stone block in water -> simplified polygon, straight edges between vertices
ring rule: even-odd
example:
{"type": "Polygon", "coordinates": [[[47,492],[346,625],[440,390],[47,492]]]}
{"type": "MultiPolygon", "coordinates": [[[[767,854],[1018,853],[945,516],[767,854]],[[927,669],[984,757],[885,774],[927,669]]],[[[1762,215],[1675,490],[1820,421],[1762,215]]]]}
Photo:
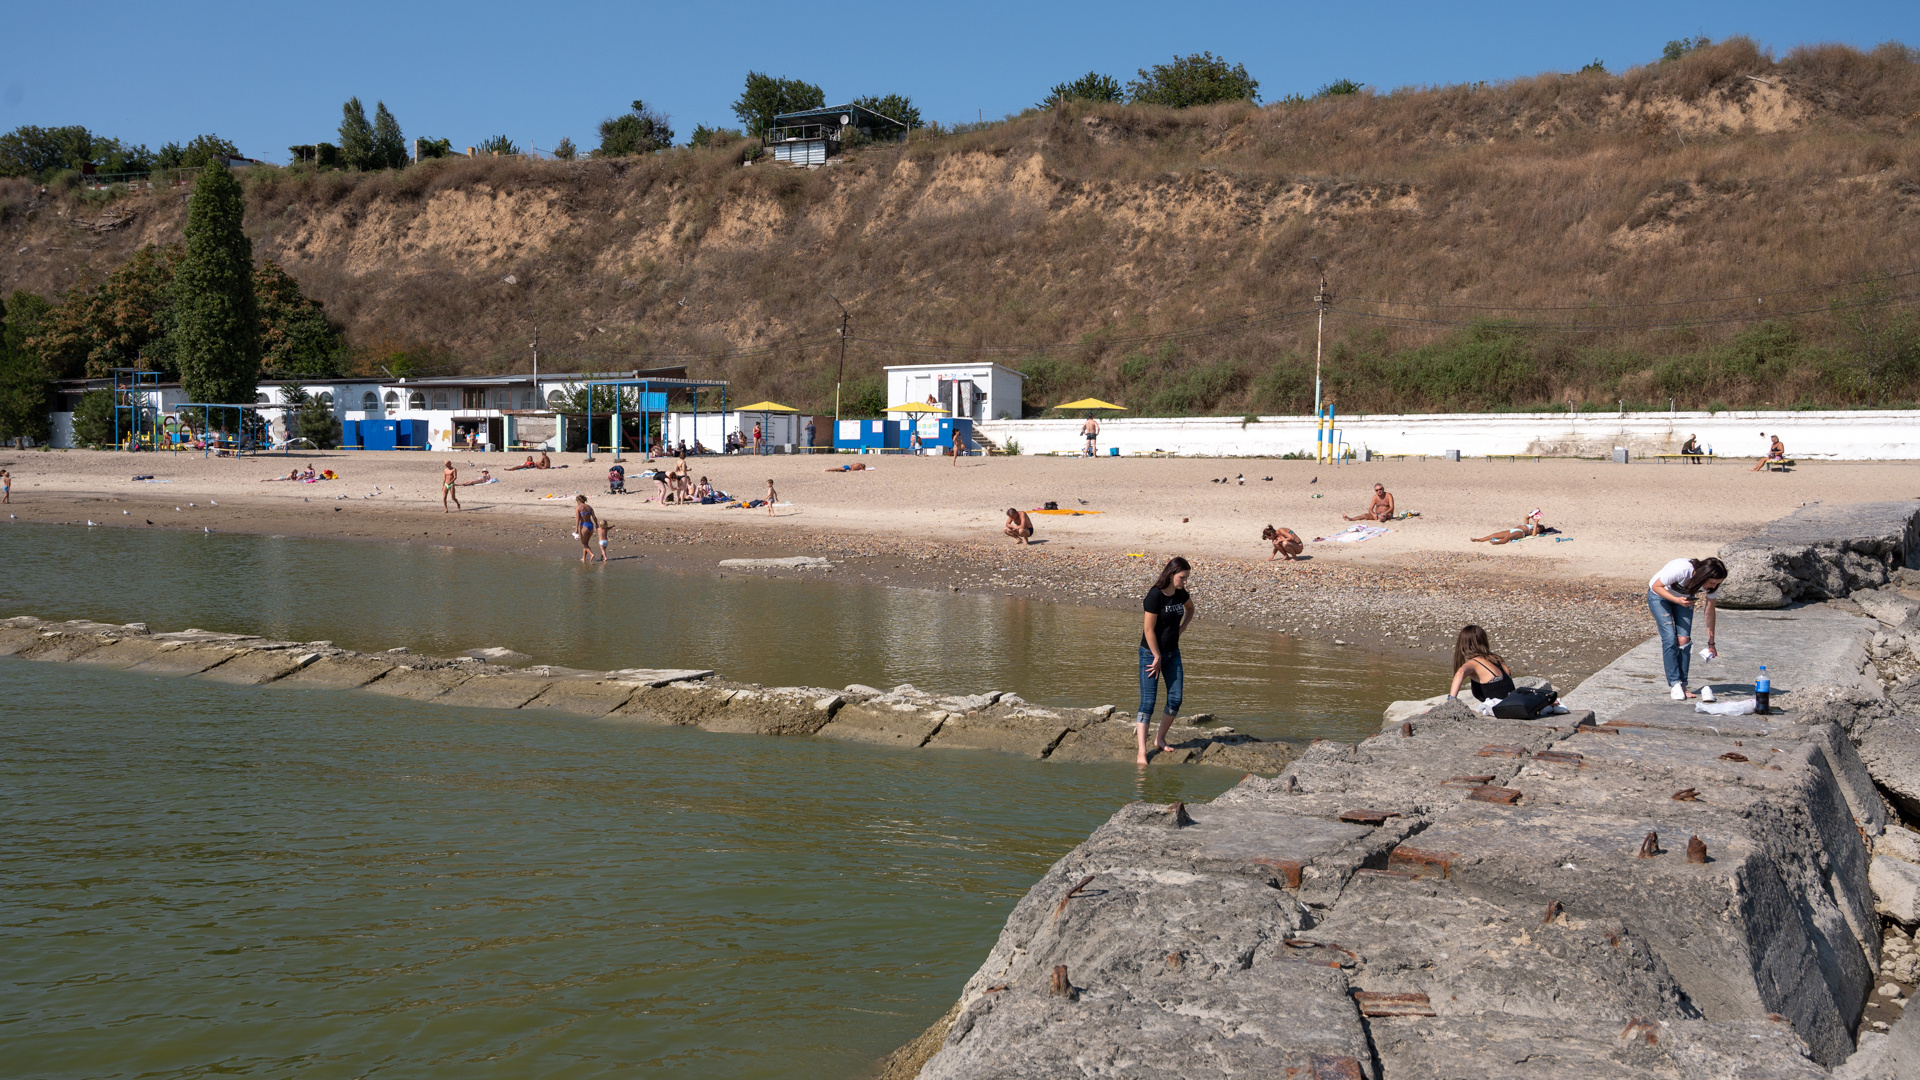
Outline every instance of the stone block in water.
{"type": "Polygon", "coordinates": [[[312,663],[280,680],[278,685],[318,689],[355,689],[371,683],[392,671],[397,666],[394,662],[356,653],[339,652],[323,655],[312,663]]]}
{"type": "Polygon", "coordinates": [[[949,714],[944,710],[924,710],[910,707],[902,709],[859,703],[845,705],[815,734],[822,738],[904,748],[920,748],[939,729],[949,714]]]}
{"type": "Polygon", "coordinates": [[[513,674],[489,674],[483,671],[457,685],[435,700],[436,704],[470,707],[505,709],[519,709],[540,696],[554,682],[551,678],[513,674]]]}
{"type": "Polygon", "coordinates": [[[474,673],[461,667],[415,668],[403,665],[394,668],[382,677],[363,686],[368,692],[420,701],[433,700],[474,677],[474,673]]]}

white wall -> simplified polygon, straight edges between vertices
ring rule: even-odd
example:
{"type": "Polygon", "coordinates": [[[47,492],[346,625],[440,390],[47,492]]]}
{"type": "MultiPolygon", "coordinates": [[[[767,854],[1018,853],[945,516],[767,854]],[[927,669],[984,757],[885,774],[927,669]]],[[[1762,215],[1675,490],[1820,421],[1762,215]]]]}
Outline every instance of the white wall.
{"type": "MultiPolygon", "coordinates": [[[[735,431],[743,433],[750,442],[753,425],[762,424],[764,444],[776,446],[797,445],[805,419],[799,414],[727,412],[723,415],[718,413],[699,412],[697,428],[698,440],[710,450],[718,451],[723,447],[726,434],[735,431]]],[[[695,413],[669,413],[663,440],[675,444],[684,438],[691,447],[696,441],[695,413]]],[[[816,431],[817,437],[824,437],[823,433],[816,431]]]]}
{"type": "MultiPolygon", "coordinates": [[[[1542,454],[1560,456],[1607,456],[1615,446],[1625,446],[1634,456],[1675,452],[1691,433],[1723,456],[1762,457],[1769,442],[1758,433],[1780,434],[1790,457],[1853,460],[1920,459],[1920,411],[1692,412],[1626,415],[1516,414],[1378,415],[1335,419],[1344,443],[1357,452],[1365,448],[1383,454],[1440,454],[1453,449],[1468,457],[1489,454],[1542,454]]],[[[1161,451],[1187,456],[1278,456],[1291,452],[1314,453],[1315,427],[1312,418],[1268,416],[1250,424],[1234,418],[1102,419],[1101,452],[1117,446],[1123,455],[1161,451]]],[[[1026,453],[1079,452],[1081,418],[982,422],[978,429],[999,443],[1014,437],[1026,453]]]]}
{"type": "Polygon", "coordinates": [[[983,418],[992,418],[1004,413],[1016,418],[1021,417],[1021,396],[1023,380],[1019,373],[997,364],[988,362],[945,365],[910,365],[886,367],[887,404],[924,403],[930,395],[936,395],[939,379],[972,381],[985,395],[981,405],[983,418]]]}

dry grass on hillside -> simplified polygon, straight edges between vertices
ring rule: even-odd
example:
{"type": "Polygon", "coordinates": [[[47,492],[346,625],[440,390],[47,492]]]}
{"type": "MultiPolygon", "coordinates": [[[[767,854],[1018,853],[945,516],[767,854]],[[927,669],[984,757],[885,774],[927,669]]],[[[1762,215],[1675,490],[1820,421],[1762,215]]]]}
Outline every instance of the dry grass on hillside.
{"type": "MultiPolygon", "coordinates": [[[[1777,61],[1740,38],[1621,75],[1564,75],[1252,107],[1246,103],[1188,110],[1079,105],[944,139],[862,150],[817,173],[739,162],[739,151],[683,151],[616,161],[449,160],[371,176],[258,169],[247,185],[257,252],[279,260],[344,323],[368,358],[403,349],[481,370],[522,364],[534,324],[562,362],[602,364],[760,348],[695,366],[743,384],[741,392],[817,407],[830,401],[837,294],[854,313],[849,369],[865,379],[884,364],[988,355],[1031,372],[1030,399],[1090,390],[1154,412],[1300,410],[1311,397],[1312,322],[1243,320],[1308,304],[1321,260],[1340,303],[1329,325],[1342,406],[1366,410],[1597,401],[1859,404],[1920,396],[1920,357],[1863,375],[1864,330],[1830,314],[1776,315],[1859,296],[1860,290],[1809,289],[1752,302],[1752,294],[1914,267],[1920,233],[1920,60],[1907,48],[1803,47],[1777,61]],[[1616,325],[1693,320],[1693,327],[1566,334],[1489,329],[1469,321],[1568,322],[1533,308],[1665,304],[1705,296],[1748,297],[1739,303],[1585,312],[1579,319],[1616,325]],[[1168,341],[1146,338],[1225,322],[1217,332],[1168,341]],[[1073,346],[997,352],[990,346],[1073,346]]],[[[179,230],[178,196],[147,197],[134,224],[102,235],[66,226],[85,206],[1,188],[0,241],[23,247],[13,284],[53,291],[179,230]]],[[[1885,334],[1898,332],[1899,308],[1875,311],[1885,334]]]]}

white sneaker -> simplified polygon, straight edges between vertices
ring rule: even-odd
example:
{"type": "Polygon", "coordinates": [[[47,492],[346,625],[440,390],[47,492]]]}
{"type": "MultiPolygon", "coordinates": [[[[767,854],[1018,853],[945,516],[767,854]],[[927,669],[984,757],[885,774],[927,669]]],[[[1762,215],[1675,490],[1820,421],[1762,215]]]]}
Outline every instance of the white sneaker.
{"type": "Polygon", "coordinates": [[[1687,695],[1683,684],[1676,682],[1670,685],[1670,696],[1672,700],[1679,701],[1684,701],[1687,695]]]}
{"type": "Polygon", "coordinates": [[[1699,699],[1703,702],[1713,702],[1715,698],[1710,686],[1704,685],[1699,693],[1699,699]]]}

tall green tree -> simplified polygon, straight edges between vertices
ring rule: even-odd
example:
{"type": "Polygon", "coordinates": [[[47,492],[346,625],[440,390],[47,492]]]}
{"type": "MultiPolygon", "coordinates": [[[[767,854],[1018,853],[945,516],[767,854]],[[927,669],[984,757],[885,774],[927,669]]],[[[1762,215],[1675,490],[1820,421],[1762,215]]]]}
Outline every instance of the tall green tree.
{"type": "Polygon", "coordinates": [[[1258,101],[1258,82],[1248,74],[1243,64],[1228,66],[1225,60],[1207,52],[1185,56],[1177,56],[1170,62],[1139,70],[1138,78],[1128,83],[1129,100],[1136,104],[1152,104],[1180,108],[1237,100],[1258,101]]]}
{"type": "Polygon", "coordinates": [[[628,113],[604,120],[599,124],[600,147],[593,152],[594,157],[624,156],[649,153],[666,148],[672,144],[674,133],[668,124],[669,116],[647,106],[640,100],[634,100],[628,113]]]}
{"type": "Polygon", "coordinates": [[[260,320],[261,364],[263,372],[277,377],[300,376],[324,378],[339,376],[346,360],[344,338],[328,319],[320,302],[305,295],[296,280],[272,260],[265,260],[252,276],[260,320]]]}
{"type": "Polygon", "coordinates": [[[741,97],[733,103],[732,110],[753,137],[764,138],[778,114],[822,107],[824,103],[824,94],[820,87],[800,80],[775,77],[749,70],[741,97]]]}
{"type": "Polygon", "coordinates": [[[352,97],[343,106],[343,119],[338,129],[340,151],[345,167],[352,170],[365,170],[377,167],[374,163],[374,131],[366,116],[363,105],[357,97],[352,97]]]}
{"type": "Polygon", "coordinates": [[[387,169],[403,168],[409,163],[409,156],[402,131],[396,119],[383,102],[377,102],[372,131],[372,156],[374,168],[387,169]]]}
{"type": "Polygon", "coordinates": [[[75,287],[67,291],[62,303],[39,320],[28,343],[54,378],[105,377],[113,367],[142,367],[171,372],[166,343],[168,312],[172,303],[174,274],[184,252],[178,245],[142,246],[96,288],[75,287]]]}
{"type": "Polygon", "coordinates": [[[909,129],[918,129],[924,126],[920,112],[908,96],[893,94],[881,96],[867,96],[854,99],[851,103],[906,124],[909,129]]]}
{"type": "Polygon", "coordinates": [[[260,371],[261,344],[251,245],[242,228],[244,204],[240,185],[225,167],[211,164],[199,176],[188,206],[185,255],[175,274],[169,338],[183,386],[191,401],[213,403],[253,403],[260,371]]]}
{"type": "Polygon", "coordinates": [[[1080,78],[1054,85],[1048,93],[1047,99],[1037,104],[1036,108],[1050,108],[1060,101],[1069,100],[1083,100],[1099,102],[1117,103],[1123,100],[1122,88],[1119,82],[1112,76],[1091,71],[1080,78]]]}
{"type": "Polygon", "coordinates": [[[50,128],[26,125],[0,136],[0,176],[43,177],[52,172],[64,169],[77,169],[89,159],[94,139],[84,126],[75,125],[50,128]]]}
{"type": "Polygon", "coordinates": [[[163,168],[197,168],[241,156],[235,144],[215,134],[205,134],[196,137],[184,146],[174,143],[165,144],[156,156],[156,166],[163,168]]]}
{"type": "Polygon", "coordinates": [[[40,324],[52,307],[43,297],[23,291],[16,291],[0,308],[0,441],[12,442],[24,438],[43,444],[49,436],[49,414],[51,403],[51,386],[49,374],[43,361],[27,343],[37,332],[40,324]]]}

